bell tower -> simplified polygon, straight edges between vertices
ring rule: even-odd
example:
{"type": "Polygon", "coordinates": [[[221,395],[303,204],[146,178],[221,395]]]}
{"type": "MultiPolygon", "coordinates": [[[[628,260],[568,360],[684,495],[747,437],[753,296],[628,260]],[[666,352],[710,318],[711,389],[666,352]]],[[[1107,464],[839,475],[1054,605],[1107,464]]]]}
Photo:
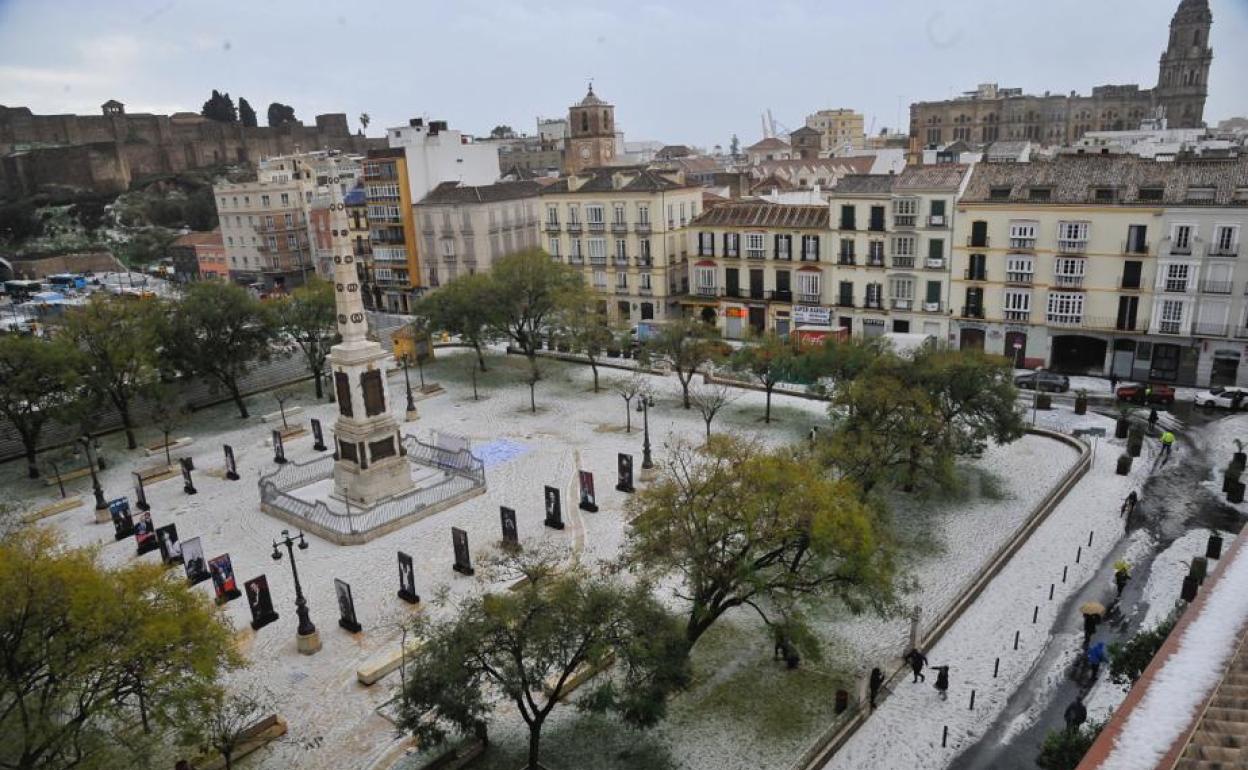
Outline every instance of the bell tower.
{"type": "Polygon", "coordinates": [[[614,107],[601,99],[595,94],[591,82],[586,97],[569,109],[569,136],[564,163],[566,173],[573,174],[587,168],[612,165],[615,161],[615,134],[614,107]]]}
{"type": "Polygon", "coordinates": [[[1160,108],[1169,128],[1197,128],[1203,126],[1203,112],[1207,95],[1207,80],[1213,56],[1209,43],[1212,16],[1207,0],[1182,0],[1171,21],[1168,47],[1160,58],[1158,82],[1154,92],[1154,105],[1160,108]]]}

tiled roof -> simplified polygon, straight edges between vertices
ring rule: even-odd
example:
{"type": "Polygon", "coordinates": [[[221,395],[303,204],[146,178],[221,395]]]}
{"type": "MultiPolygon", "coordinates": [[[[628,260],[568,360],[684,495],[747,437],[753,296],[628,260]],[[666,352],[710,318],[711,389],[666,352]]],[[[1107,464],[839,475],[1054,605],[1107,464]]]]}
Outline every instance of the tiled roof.
{"type": "Polygon", "coordinates": [[[691,227],[704,226],[737,226],[742,227],[827,229],[829,225],[829,211],[827,206],[777,204],[750,202],[736,203],[722,203],[706,209],[691,222],[691,227]]]}
{"type": "Polygon", "coordinates": [[[907,166],[895,179],[892,186],[893,192],[915,190],[945,190],[956,191],[961,185],[964,177],[970,167],[963,164],[940,164],[921,166],[907,166]]]}
{"type": "Polygon", "coordinates": [[[804,126],[790,132],[790,137],[801,135],[808,135],[821,136],[820,132],[808,126],[804,126]]]}
{"type": "Polygon", "coordinates": [[[1248,198],[1236,191],[1248,189],[1248,156],[1223,160],[1180,160],[1161,162],[1129,155],[1063,154],[1053,159],[1011,164],[976,164],[962,198],[964,202],[1094,203],[1094,189],[1111,188],[1116,191],[1115,202],[1121,204],[1158,205],[1225,205],[1248,206],[1248,198]],[[1140,188],[1161,189],[1161,199],[1140,200],[1140,188]],[[1031,198],[1031,189],[1049,189],[1047,201],[1037,201],[1031,198]],[[1198,199],[1189,198],[1190,188],[1205,188],[1213,192],[1198,199]],[[1007,197],[993,197],[992,190],[1009,189],[1007,197]]]}
{"type": "Polygon", "coordinates": [[[615,168],[608,167],[589,169],[582,173],[590,175],[590,178],[573,191],[569,187],[569,178],[565,177],[546,187],[543,192],[564,193],[650,192],[681,189],[698,186],[675,182],[658,172],[644,168],[633,167],[615,168]],[[616,187],[617,174],[623,179],[623,183],[616,187]]]}
{"type": "Polygon", "coordinates": [[[846,195],[865,194],[887,194],[891,192],[896,176],[880,174],[850,174],[840,178],[835,189],[835,193],[838,197],[846,195]]]}
{"type": "Polygon", "coordinates": [[[810,159],[777,160],[763,161],[754,167],[755,173],[764,176],[780,172],[794,172],[809,170],[813,173],[832,173],[842,176],[848,174],[867,174],[876,160],[872,155],[810,159]]]}
{"type": "Polygon", "coordinates": [[[791,149],[789,144],[775,137],[768,137],[746,148],[749,151],[754,151],[774,149],[791,149]]]}
{"type": "Polygon", "coordinates": [[[774,189],[786,191],[795,189],[794,185],[787,180],[774,174],[766,177],[752,184],[750,188],[750,192],[769,192],[774,189]]]}
{"type": "Polygon", "coordinates": [[[501,182],[483,186],[467,186],[455,181],[441,183],[420,201],[420,205],[436,205],[474,203],[485,203],[536,197],[542,186],[531,180],[521,181],[501,182]]]}
{"type": "Polygon", "coordinates": [[[210,246],[223,247],[224,243],[221,230],[219,228],[206,232],[190,232],[182,235],[172,242],[172,246],[190,247],[199,246],[210,246]]]}

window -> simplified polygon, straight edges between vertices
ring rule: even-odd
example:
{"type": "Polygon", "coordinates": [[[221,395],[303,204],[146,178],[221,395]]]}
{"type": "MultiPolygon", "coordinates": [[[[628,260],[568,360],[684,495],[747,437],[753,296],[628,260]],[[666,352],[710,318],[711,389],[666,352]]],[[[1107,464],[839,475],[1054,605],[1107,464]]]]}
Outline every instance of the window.
{"type": "Polygon", "coordinates": [[[591,229],[600,228],[604,223],[604,209],[602,205],[596,204],[586,205],[586,221],[591,229]]]}
{"type": "Polygon", "coordinates": [[[930,202],[930,216],[929,223],[933,226],[943,226],[945,223],[946,207],[946,201],[943,199],[935,199],[930,202]]]}
{"type": "Polygon", "coordinates": [[[616,289],[628,290],[628,276],[626,272],[621,271],[616,273],[616,289]]]}
{"type": "Polygon", "coordinates": [[[695,285],[700,293],[714,293],[716,284],[716,269],[712,267],[695,267],[695,285]]]}
{"type": "Polygon", "coordinates": [[[686,213],[686,203],[682,202],[679,205],[679,222],[681,227],[685,226],[687,222],[686,213]]]}
{"type": "Polygon", "coordinates": [[[1170,252],[1180,254],[1191,254],[1193,237],[1193,228],[1189,225],[1174,225],[1172,230],[1170,252]]]}
{"type": "Polygon", "coordinates": [[[714,256],[714,246],[715,238],[714,233],[706,232],[700,232],[698,235],[698,256],[714,256]]]}
{"type": "Polygon", "coordinates": [[[1011,221],[1010,226],[1010,248],[1033,249],[1035,246],[1038,228],[1038,223],[1031,221],[1011,221]]]}
{"type": "Polygon", "coordinates": [[[780,260],[791,260],[792,235],[775,235],[775,259],[780,260]]]}
{"type": "Polygon", "coordinates": [[[613,206],[613,224],[622,225],[626,224],[625,204],[621,203],[615,203],[613,206]]]}
{"type": "Polygon", "coordinates": [[[918,211],[918,200],[913,198],[906,198],[892,201],[894,226],[901,227],[910,227],[915,225],[918,211]]]}
{"type": "Polygon", "coordinates": [[[615,257],[617,262],[627,262],[627,241],[624,239],[615,239],[615,257]]]}
{"type": "Polygon", "coordinates": [[[571,240],[571,248],[570,259],[574,261],[583,261],[582,240],[578,238],[571,240]]]}
{"type": "Polygon", "coordinates": [[[1085,273],[1087,260],[1080,258],[1065,258],[1059,257],[1054,260],[1054,276],[1056,285],[1060,286],[1071,287],[1081,286],[1085,273]]]}
{"type": "MultiPolygon", "coordinates": [[[[579,207],[573,203],[568,206],[568,223],[579,225],[580,223],[580,218],[579,207]]],[[[493,211],[491,211],[491,215],[493,215],[493,211]]]]}
{"type": "Polygon", "coordinates": [[[1051,198],[1051,189],[1047,188],[1029,188],[1028,193],[1028,199],[1032,201],[1049,201],[1051,198]]]}
{"type": "Polygon", "coordinates": [[[647,291],[652,290],[652,275],[648,272],[642,272],[639,277],[639,283],[640,289],[647,291]]]}
{"type": "Polygon", "coordinates": [[[820,243],[819,236],[815,235],[802,235],[802,261],[819,261],[820,251],[820,243]]]}
{"type": "Polygon", "coordinates": [[[989,200],[1009,200],[1011,193],[1011,188],[1007,187],[994,187],[989,189],[989,200]]]}
{"type": "Polygon", "coordinates": [[[1166,292],[1186,292],[1188,289],[1188,283],[1190,271],[1190,266],[1186,264],[1171,264],[1166,266],[1164,274],[1164,282],[1163,287],[1166,292]]]}
{"type": "Polygon", "coordinates": [[[1050,292],[1048,296],[1047,322],[1055,324],[1078,324],[1082,322],[1084,301],[1084,294],[1079,292],[1050,292]]]}
{"type": "Polygon", "coordinates": [[[1115,188],[1094,188],[1093,193],[1093,200],[1096,202],[1114,202],[1117,198],[1117,192],[1115,188]]]}
{"type": "Polygon", "coordinates": [[[1033,261],[1031,257],[1010,255],[1006,259],[1007,281],[1018,283],[1031,283],[1033,276],[1033,261]]]}
{"type": "Polygon", "coordinates": [[[764,233],[747,233],[746,257],[750,259],[765,259],[764,233]]]}
{"type": "Polygon", "coordinates": [[[294,250],[298,248],[298,243],[297,236],[293,233],[288,233],[286,240],[287,250],[294,250]]]}
{"type": "Polygon", "coordinates": [[[286,206],[290,205],[290,199],[288,193],[281,193],[280,198],[282,206],[286,206]]]}
{"type": "Polygon", "coordinates": [[[724,233],[723,238],[724,256],[729,257],[735,257],[739,256],[739,234],[735,233],[724,233]]]}
{"type": "Polygon", "coordinates": [[[639,246],[640,256],[644,263],[649,263],[651,256],[651,247],[649,239],[639,239],[639,246]]]}
{"type": "MultiPolygon", "coordinates": [[[[652,320],[654,317],[654,303],[648,302],[643,302],[640,306],[640,316],[641,320],[652,320]]],[[[649,288],[647,286],[643,288],[649,288]]]]}
{"type": "Polygon", "coordinates": [[[650,224],[649,211],[648,205],[640,204],[638,206],[638,224],[647,226],[650,224]]]}
{"type": "Polygon", "coordinates": [[[547,224],[553,226],[558,226],[559,222],[558,210],[558,206],[554,205],[549,205],[547,208],[547,224]]]}
{"type": "Polygon", "coordinates": [[[673,204],[668,204],[667,209],[667,225],[668,229],[673,229],[675,225],[675,215],[674,217],[675,208],[673,204]]]}
{"type": "Polygon", "coordinates": [[[870,207],[869,227],[867,228],[872,231],[883,231],[885,228],[885,210],[884,206],[876,206],[874,205],[870,207]]]}
{"type": "Polygon", "coordinates": [[[929,267],[940,267],[944,260],[944,239],[928,239],[929,246],[927,258],[929,267]]]}
{"type": "Polygon", "coordinates": [[[883,266],[884,262],[884,243],[881,241],[871,241],[868,244],[867,265],[872,266],[883,266]]]}
{"type": "Polygon", "coordinates": [[[590,238],[588,241],[588,254],[591,264],[605,264],[606,258],[606,241],[602,238],[590,238]]]}
{"type": "Polygon", "coordinates": [[[1187,188],[1186,195],[1186,201],[1199,203],[1214,202],[1216,194],[1216,187],[1199,187],[1193,186],[1187,188]]]}
{"type": "Polygon", "coordinates": [[[276,236],[270,235],[266,237],[266,244],[267,248],[271,251],[275,251],[277,248],[277,241],[276,236]]]}
{"type": "Polygon", "coordinates": [[[227,237],[227,242],[228,246],[232,247],[234,245],[232,237],[227,237]]]}
{"type": "Polygon", "coordinates": [[[266,215],[264,219],[264,224],[265,228],[270,230],[274,228],[274,219],[272,215],[266,215]]]}
{"type": "Polygon", "coordinates": [[[549,252],[552,256],[557,258],[561,256],[560,239],[556,237],[549,238],[549,252]]]}
{"type": "Polygon", "coordinates": [[[594,288],[601,291],[606,289],[607,285],[606,272],[601,270],[594,270],[592,273],[592,284],[594,288]]]}
{"type": "Polygon", "coordinates": [[[270,196],[267,194],[263,194],[261,197],[261,205],[266,208],[270,206],[270,196]]]}
{"type": "Polygon", "coordinates": [[[1022,321],[1028,320],[1030,316],[1030,305],[1031,293],[1027,291],[1011,290],[1006,290],[1003,295],[1003,302],[1002,307],[1005,320],[1022,321]]]}
{"type": "Polygon", "coordinates": [[[441,241],[441,252],[443,257],[453,259],[455,258],[455,241],[451,238],[443,238],[441,241]]]}
{"type": "Polygon", "coordinates": [[[895,278],[890,280],[890,295],[893,300],[893,307],[899,309],[910,309],[910,303],[914,297],[914,283],[912,279],[906,278],[895,278]]]}
{"type": "Polygon", "coordinates": [[[286,213],[284,216],[284,224],[285,228],[289,228],[293,227],[293,213],[286,213]]]}
{"type": "Polygon", "coordinates": [[[1148,249],[1147,238],[1147,227],[1144,225],[1129,225],[1127,240],[1125,246],[1125,253],[1142,254],[1147,253],[1148,249]]]}
{"type": "Polygon", "coordinates": [[[1172,334],[1180,334],[1183,321],[1185,303],[1180,300],[1163,300],[1161,304],[1158,329],[1161,333],[1172,334]]]}
{"type": "Polygon", "coordinates": [[[798,300],[802,302],[818,304],[821,300],[821,274],[813,271],[799,271],[797,274],[797,282],[798,300]]]}
{"type": "Polygon", "coordinates": [[[1215,227],[1213,242],[1211,245],[1211,255],[1234,256],[1237,250],[1236,245],[1237,227],[1228,225],[1219,225],[1215,227]]]}
{"type": "Polygon", "coordinates": [[[878,283],[868,283],[865,288],[864,303],[864,307],[878,309],[882,307],[882,284],[878,283]]]}
{"type": "Polygon", "coordinates": [[[855,206],[846,204],[841,205],[840,225],[840,229],[845,230],[855,230],[855,206]]]}

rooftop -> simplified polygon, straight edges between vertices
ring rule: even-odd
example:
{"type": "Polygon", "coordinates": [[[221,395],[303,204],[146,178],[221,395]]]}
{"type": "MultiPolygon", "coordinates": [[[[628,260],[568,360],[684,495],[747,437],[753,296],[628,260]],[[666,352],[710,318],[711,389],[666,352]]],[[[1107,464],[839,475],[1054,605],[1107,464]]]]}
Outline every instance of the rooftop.
{"type": "Polygon", "coordinates": [[[746,148],[747,151],[782,150],[791,149],[788,143],[780,139],[773,137],[768,137],[746,148]]]}
{"type": "Polygon", "coordinates": [[[753,202],[719,203],[705,210],[691,222],[691,226],[727,226],[769,228],[802,228],[827,229],[829,225],[829,211],[827,206],[803,205],[789,205],[753,202]]]}
{"type": "Polygon", "coordinates": [[[221,230],[218,228],[211,231],[203,232],[191,232],[181,235],[170,246],[179,247],[212,246],[223,247],[224,243],[221,230]]]}
{"type": "Polygon", "coordinates": [[[887,194],[892,192],[895,175],[873,174],[849,174],[839,180],[835,189],[835,194],[839,197],[850,195],[864,195],[887,194]]]}
{"type": "Polygon", "coordinates": [[[924,190],[941,190],[956,191],[961,185],[966,174],[970,170],[970,166],[962,164],[939,164],[922,166],[908,166],[898,175],[894,177],[893,190],[897,192],[924,190]]]}
{"type": "Polygon", "coordinates": [[[578,175],[562,178],[544,188],[543,193],[653,192],[691,188],[698,186],[679,181],[662,172],[637,166],[605,167],[587,169],[578,175]]]}
{"type": "Polygon", "coordinates": [[[531,180],[499,182],[490,185],[478,186],[468,186],[456,181],[443,182],[437,186],[420,201],[418,205],[435,205],[477,203],[485,203],[521,199],[537,196],[542,186],[531,180]]]}

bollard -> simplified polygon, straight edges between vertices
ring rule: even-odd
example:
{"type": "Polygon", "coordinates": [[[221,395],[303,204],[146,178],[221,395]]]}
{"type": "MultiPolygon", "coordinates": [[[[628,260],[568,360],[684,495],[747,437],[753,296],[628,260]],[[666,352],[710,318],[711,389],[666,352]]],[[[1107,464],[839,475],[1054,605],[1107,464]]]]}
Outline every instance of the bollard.
{"type": "Polygon", "coordinates": [[[948,731],[948,727],[946,724],[943,729],[941,747],[944,748],[947,746],[948,731]]]}
{"type": "Polygon", "coordinates": [[[1019,645],[1020,631],[1016,630],[1016,633],[1014,638],[1014,642],[1013,649],[1017,650],[1019,645]]]}
{"type": "Polygon", "coordinates": [[[1049,598],[1050,602],[1053,599],[1054,595],[1054,584],[1051,584],[1049,594],[1049,598]]]}
{"type": "Polygon", "coordinates": [[[970,695],[970,700],[968,710],[973,710],[975,701],[975,691],[973,688],[970,695]]]}
{"type": "Polygon", "coordinates": [[[1094,531],[1090,531],[1088,541],[1088,547],[1091,547],[1093,542],[1094,531]]]}
{"type": "Polygon", "coordinates": [[[1080,546],[1077,550],[1076,560],[1076,564],[1080,563],[1081,559],[1082,550],[1082,546],[1080,546]]]}
{"type": "Polygon", "coordinates": [[[1038,617],[1038,605],[1034,607],[1033,612],[1033,624],[1037,623],[1038,617]]]}
{"type": "Polygon", "coordinates": [[[1206,551],[1206,558],[1215,560],[1220,559],[1223,545],[1223,539],[1218,532],[1212,532],[1208,540],[1206,551]]]}
{"type": "Polygon", "coordinates": [[[1067,582],[1067,571],[1068,567],[1064,565],[1063,570],[1062,577],[1062,581],[1061,581],[1063,584],[1067,582]]]}
{"type": "Polygon", "coordinates": [[[999,670],[999,664],[1001,658],[997,657],[994,663],[993,678],[997,678],[999,670]]]}

